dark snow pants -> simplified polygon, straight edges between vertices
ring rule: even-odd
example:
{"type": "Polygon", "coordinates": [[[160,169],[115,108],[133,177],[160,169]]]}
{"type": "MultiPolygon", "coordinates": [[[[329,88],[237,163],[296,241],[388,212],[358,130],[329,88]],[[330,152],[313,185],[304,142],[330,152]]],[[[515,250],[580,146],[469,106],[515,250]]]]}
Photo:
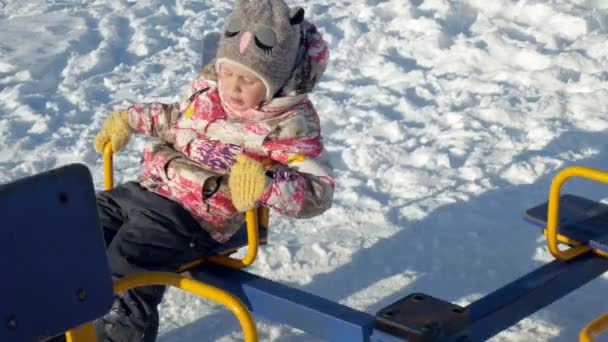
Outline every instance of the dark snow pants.
{"type": "MultiPolygon", "coordinates": [[[[166,271],[173,272],[186,263],[207,255],[209,251],[219,245],[199,225],[188,212],[177,203],[148,191],[135,182],[128,182],[109,191],[97,193],[97,200],[99,213],[107,248],[107,253],[112,274],[115,279],[140,272],[153,271],[166,271]]],[[[157,336],[159,321],[157,306],[161,301],[165,290],[165,286],[148,286],[127,291],[117,296],[110,312],[95,322],[98,341],[103,342],[154,342],[157,336]]]]}

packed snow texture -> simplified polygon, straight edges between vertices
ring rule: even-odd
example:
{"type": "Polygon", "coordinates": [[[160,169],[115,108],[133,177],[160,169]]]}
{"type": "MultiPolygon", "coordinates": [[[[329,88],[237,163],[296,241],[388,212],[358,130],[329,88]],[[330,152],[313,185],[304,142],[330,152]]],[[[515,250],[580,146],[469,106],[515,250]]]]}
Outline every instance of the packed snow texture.
{"type": "MultiPolygon", "coordinates": [[[[252,272],[372,314],[410,292],[423,292],[464,306],[551,260],[539,230],[520,219],[524,209],[546,200],[551,178],[563,167],[578,164],[607,169],[608,87],[608,3],[601,0],[471,0],[467,1],[431,0],[312,0],[288,3],[305,7],[307,17],[321,29],[331,46],[331,63],[312,97],[320,114],[325,142],[335,168],[337,184],[333,209],[311,220],[295,220],[272,216],[270,244],[262,249],[252,272]]],[[[135,102],[180,100],[201,66],[201,39],[206,32],[220,31],[233,2],[180,0],[45,0],[0,0],[0,181],[5,182],[69,163],[82,162],[91,169],[97,189],[102,185],[102,160],[92,147],[92,139],[109,113],[135,102]]],[[[608,309],[605,278],[600,278],[496,336],[493,341],[572,341],[587,322],[608,309]]],[[[161,305],[161,341],[235,341],[242,337],[237,321],[224,308],[171,289],[161,305]]],[[[139,171],[143,138],[138,137],[116,156],[117,182],[134,179],[139,171]]],[[[315,341],[313,335],[261,319],[257,320],[261,341],[315,341]]],[[[607,197],[608,187],[577,179],[566,184],[565,191],[597,199],[607,197]]]]}

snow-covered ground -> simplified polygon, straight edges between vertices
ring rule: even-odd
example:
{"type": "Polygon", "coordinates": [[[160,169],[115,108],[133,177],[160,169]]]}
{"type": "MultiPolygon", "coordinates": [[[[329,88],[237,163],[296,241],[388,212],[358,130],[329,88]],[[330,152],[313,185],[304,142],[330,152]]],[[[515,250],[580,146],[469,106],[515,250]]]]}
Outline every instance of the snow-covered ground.
{"type": "MultiPolygon", "coordinates": [[[[423,292],[461,304],[467,304],[551,260],[537,229],[520,220],[523,209],[545,200],[552,176],[563,166],[581,164],[608,170],[608,1],[598,0],[460,0],[308,0],[288,3],[305,7],[307,16],[321,28],[331,45],[331,63],[313,98],[319,109],[327,146],[336,170],[337,187],[334,207],[320,217],[303,221],[272,217],[271,243],[262,250],[253,272],[370,313],[411,292],[423,292]]],[[[92,139],[108,113],[134,102],[179,99],[201,65],[201,36],[206,32],[219,30],[233,2],[180,0],[0,0],[0,182],[5,182],[74,161],[89,165],[101,189],[101,158],[92,150],[92,139]]],[[[602,277],[495,337],[495,341],[572,341],[587,322],[608,309],[606,279],[602,277]]],[[[161,305],[161,342],[239,340],[238,323],[225,309],[171,290],[161,305]]],[[[137,138],[117,156],[116,167],[122,171],[117,182],[137,177],[142,139],[137,138]]],[[[261,320],[257,323],[262,341],[313,341],[313,336],[261,320]]],[[[598,199],[608,197],[608,187],[576,179],[563,190],[598,199]]]]}

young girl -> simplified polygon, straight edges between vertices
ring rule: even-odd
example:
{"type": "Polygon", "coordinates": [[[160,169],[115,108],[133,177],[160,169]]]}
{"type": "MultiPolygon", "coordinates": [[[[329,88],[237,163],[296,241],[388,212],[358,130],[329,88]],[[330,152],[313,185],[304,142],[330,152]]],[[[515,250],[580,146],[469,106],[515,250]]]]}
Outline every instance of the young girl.
{"type": "MultiPolygon", "coordinates": [[[[118,278],[138,272],[153,271],[175,271],[183,264],[209,254],[211,249],[229,240],[244,221],[244,212],[261,205],[271,208],[278,214],[301,218],[319,215],[332,205],[334,181],[324,152],[317,113],[307,96],[325,69],[328,57],[328,48],[315,27],[304,19],[304,11],[300,8],[292,10],[281,0],[237,0],[233,13],[226,23],[215,62],[193,81],[191,94],[184,102],[171,104],[154,103],[111,113],[93,142],[100,154],[108,141],[116,152],[125,146],[133,132],[156,138],[144,146],[142,174],[138,182],[130,182],[98,195],[99,210],[113,276],[118,278]]],[[[164,286],[152,286],[125,292],[117,297],[110,312],[95,323],[99,341],[155,341],[158,328],[157,306],[163,298],[164,286]]]]}

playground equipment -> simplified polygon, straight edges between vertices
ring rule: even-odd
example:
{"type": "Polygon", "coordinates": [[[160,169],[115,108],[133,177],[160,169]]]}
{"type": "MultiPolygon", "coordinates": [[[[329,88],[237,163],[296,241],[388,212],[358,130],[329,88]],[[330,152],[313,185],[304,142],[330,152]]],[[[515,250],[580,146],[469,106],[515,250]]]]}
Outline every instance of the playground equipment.
{"type": "MultiPolygon", "coordinates": [[[[420,293],[411,294],[382,309],[374,316],[249,273],[240,269],[254,261],[258,244],[267,238],[268,217],[264,210],[247,213],[247,222],[236,237],[213,257],[187,265],[173,273],[149,273],[130,276],[112,283],[97,215],[93,183],[88,169],[84,165],[73,164],[0,186],[0,203],[4,226],[0,233],[0,247],[3,254],[2,265],[9,273],[0,284],[1,301],[0,314],[5,324],[0,333],[0,341],[42,341],[67,331],[66,341],[95,341],[91,321],[107,312],[112,302],[113,294],[138,285],[161,284],[175,286],[224,305],[234,313],[243,328],[245,341],[257,341],[253,315],[292,326],[331,341],[484,341],[604,273],[608,268],[608,229],[608,205],[571,195],[560,196],[561,185],[570,177],[583,177],[608,183],[608,173],[584,167],[567,168],[556,176],[552,185],[548,202],[526,210],[525,219],[544,228],[550,251],[556,256],[555,260],[464,307],[420,293]],[[233,259],[229,255],[242,246],[248,246],[248,255],[243,259],[233,259]],[[556,246],[561,243],[572,247],[562,252],[556,246]]],[[[590,341],[608,327],[608,314],[592,322],[581,331],[580,341],[590,341]]],[[[106,187],[111,185],[111,149],[106,148],[106,187]]]]}

